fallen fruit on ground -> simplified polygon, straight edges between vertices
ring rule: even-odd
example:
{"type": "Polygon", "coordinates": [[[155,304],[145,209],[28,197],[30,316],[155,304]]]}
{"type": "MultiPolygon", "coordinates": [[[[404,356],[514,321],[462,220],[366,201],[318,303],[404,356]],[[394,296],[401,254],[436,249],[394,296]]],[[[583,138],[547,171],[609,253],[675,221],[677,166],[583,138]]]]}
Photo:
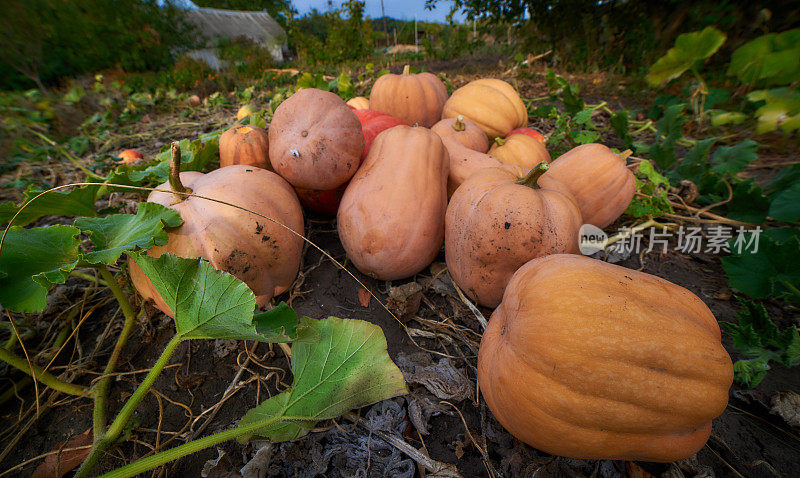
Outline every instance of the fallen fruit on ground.
{"type": "Polygon", "coordinates": [[[711,421],[725,410],[734,373],[731,360],[721,343],[718,322],[703,301],[684,288],[651,275],[577,255],[551,255],[529,261],[514,274],[482,337],[478,362],[478,381],[486,402],[499,422],[517,438],[546,453],[573,458],[670,462],[690,457],[704,445],[711,432],[711,421]]]}
{"type": "Polygon", "coordinates": [[[410,277],[429,265],[438,253],[444,240],[444,217],[447,205],[447,175],[449,166],[447,153],[439,136],[425,128],[400,125],[383,132],[376,138],[364,163],[351,181],[342,199],[337,218],[339,236],[349,259],[363,273],[384,280],[392,280],[410,277]]]}
{"type": "Polygon", "coordinates": [[[524,177],[524,170],[518,167],[488,168],[477,172],[461,185],[452,196],[448,206],[445,227],[445,253],[448,270],[459,287],[473,300],[486,307],[496,307],[500,302],[507,284],[516,270],[530,260],[544,255],[563,253],[578,253],[578,232],[582,223],[580,213],[572,195],[557,190],[542,188],[536,182],[547,169],[547,162],[542,162],[524,177]]]}

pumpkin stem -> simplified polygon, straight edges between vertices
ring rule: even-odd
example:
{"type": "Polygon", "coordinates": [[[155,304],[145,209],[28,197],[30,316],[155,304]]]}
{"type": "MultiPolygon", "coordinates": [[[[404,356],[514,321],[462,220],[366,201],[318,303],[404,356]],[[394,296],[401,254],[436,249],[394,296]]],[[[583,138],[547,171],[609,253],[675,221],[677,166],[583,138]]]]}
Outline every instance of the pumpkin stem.
{"type": "Polygon", "coordinates": [[[408,64],[404,66],[402,73],[402,75],[409,75],[410,73],[410,64],[409,66],[408,64]]]}
{"type": "Polygon", "coordinates": [[[465,131],[466,127],[463,116],[459,114],[456,120],[452,126],[454,130],[458,132],[465,131]]]}
{"type": "Polygon", "coordinates": [[[508,140],[498,137],[494,139],[495,144],[498,146],[503,146],[507,141],[508,140]]]}
{"type": "MultiPolygon", "coordinates": [[[[181,150],[178,142],[173,142],[171,145],[171,159],[169,183],[172,190],[177,193],[182,193],[191,194],[192,190],[186,187],[182,184],[180,179],[181,161],[181,150]]],[[[186,198],[181,195],[175,194],[176,202],[179,202],[186,198]]]]}
{"type": "Polygon", "coordinates": [[[549,168],[549,164],[545,161],[538,164],[524,177],[518,179],[515,183],[529,187],[533,189],[541,189],[537,182],[542,175],[547,172],[549,168]]]}

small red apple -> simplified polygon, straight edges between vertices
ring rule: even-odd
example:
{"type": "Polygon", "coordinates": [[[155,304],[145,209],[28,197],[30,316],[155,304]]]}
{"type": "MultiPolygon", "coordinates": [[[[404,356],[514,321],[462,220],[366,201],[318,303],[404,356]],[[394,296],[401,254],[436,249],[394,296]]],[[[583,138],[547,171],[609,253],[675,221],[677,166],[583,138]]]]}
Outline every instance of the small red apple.
{"type": "Polygon", "coordinates": [[[136,150],[132,149],[127,149],[120,152],[117,156],[121,160],[120,163],[134,165],[139,163],[145,159],[142,153],[136,150]]]}

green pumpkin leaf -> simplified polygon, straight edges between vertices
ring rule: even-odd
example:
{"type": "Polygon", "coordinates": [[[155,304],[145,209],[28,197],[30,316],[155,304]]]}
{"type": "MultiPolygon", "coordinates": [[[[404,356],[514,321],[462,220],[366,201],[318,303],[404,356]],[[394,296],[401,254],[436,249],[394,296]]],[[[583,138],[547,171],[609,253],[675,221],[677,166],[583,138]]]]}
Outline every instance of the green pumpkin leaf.
{"type": "Polygon", "coordinates": [[[727,112],[719,110],[715,110],[708,112],[712,114],[711,120],[713,126],[722,126],[730,124],[736,125],[740,124],[745,121],[747,117],[745,114],[738,112],[727,112]]]}
{"type": "MultiPolygon", "coordinates": [[[[255,297],[252,291],[242,282],[228,273],[216,270],[203,258],[187,259],[168,254],[155,258],[137,252],[129,254],[145,273],[174,314],[176,334],[181,340],[196,339],[226,339],[255,340],[265,342],[283,342],[294,338],[287,335],[291,332],[280,326],[272,329],[264,324],[264,318],[260,318],[258,328],[254,321],[255,297]]],[[[282,316],[277,320],[284,321],[282,316]]]]}
{"type": "Polygon", "coordinates": [[[733,52],[727,72],[728,76],[736,76],[740,81],[750,84],[788,84],[796,80],[800,74],[800,28],[780,33],[770,33],[757,38],[743,45],[733,52]]]}
{"type": "Polygon", "coordinates": [[[727,36],[714,27],[709,26],[699,32],[695,32],[679,35],[673,47],[651,67],[646,79],[651,85],[656,86],[662,84],[678,77],[686,71],[694,67],[697,62],[713,55],[722,45],[727,36]]]}
{"type": "Polygon", "coordinates": [[[139,250],[148,250],[154,246],[160,246],[167,243],[168,237],[164,227],[177,227],[182,224],[182,220],[178,212],[174,210],[155,203],[147,202],[141,202],[137,214],[118,214],[110,215],[100,218],[77,218],[74,225],[82,231],[89,234],[90,241],[95,245],[94,251],[83,253],[83,260],[95,264],[101,263],[109,265],[114,264],[124,252],[139,250]]]}
{"type": "Polygon", "coordinates": [[[291,367],[294,379],[290,389],[265,401],[245,414],[239,425],[255,424],[270,419],[280,420],[253,433],[255,437],[278,441],[294,439],[304,435],[321,420],[335,418],[352,409],[361,407],[408,392],[402,374],[388,356],[386,340],[379,326],[363,321],[330,317],[320,320],[302,318],[302,325],[315,330],[319,336],[314,341],[296,342],[292,345],[292,362],[291,367]]]}
{"type": "Polygon", "coordinates": [[[8,310],[27,313],[41,311],[45,309],[47,292],[55,284],[63,284],[79,261],[80,231],[75,227],[64,225],[55,225],[48,227],[25,229],[17,226],[10,228],[0,250],[0,303],[8,310]]]}
{"type": "Polygon", "coordinates": [[[733,175],[741,171],[749,164],[753,161],[758,158],[757,152],[758,144],[753,141],[748,139],[730,147],[721,147],[716,150],[712,157],[713,166],[711,170],[720,175],[733,175]]]}
{"type": "Polygon", "coordinates": [[[768,215],[777,220],[791,222],[800,222],[800,183],[794,183],[792,186],[777,194],[770,204],[768,215]]]}
{"type": "Polygon", "coordinates": [[[796,302],[800,300],[800,253],[800,237],[794,236],[787,240],[780,242],[762,232],[758,238],[758,250],[754,253],[753,248],[737,247],[736,240],[743,240],[745,245],[750,243],[754,238],[752,233],[743,234],[741,239],[734,237],[731,241],[731,255],[721,259],[725,271],[730,281],[731,287],[753,298],[779,297],[796,302]]]}
{"type": "MultiPolygon", "coordinates": [[[[18,226],[24,226],[44,216],[50,215],[69,216],[96,216],[95,204],[99,188],[94,186],[76,187],[69,191],[58,190],[49,192],[42,196],[26,207],[22,211],[15,219],[13,225],[18,226]]],[[[25,198],[19,207],[12,202],[0,204],[0,224],[7,224],[18,211],[29,201],[43,191],[30,185],[24,194],[25,198]]]]}

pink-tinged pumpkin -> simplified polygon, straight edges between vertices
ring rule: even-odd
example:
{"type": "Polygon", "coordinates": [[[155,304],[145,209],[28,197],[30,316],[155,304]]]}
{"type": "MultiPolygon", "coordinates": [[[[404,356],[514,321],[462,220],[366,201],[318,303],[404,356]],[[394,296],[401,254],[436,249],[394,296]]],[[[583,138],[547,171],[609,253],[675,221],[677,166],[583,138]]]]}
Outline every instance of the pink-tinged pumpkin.
{"type": "MultiPolygon", "coordinates": [[[[340,202],[348,183],[344,184],[332,190],[319,190],[296,188],[300,201],[305,208],[321,214],[335,216],[337,212],[340,202]]],[[[375,137],[385,130],[405,123],[398,119],[386,114],[367,109],[353,111],[361,122],[365,145],[360,164],[365,159],[375,137]]]]}
{"type": "Polygon", "coordinates": [[[474,121],[484,132],[490,140],[499,137],[504,137],[512,130],[527,125],[528,121],[527,109],[515,89],[507,82],[497,79],[478,79],[454,91],[452,95],[447,101],[443,109],[442,118],[452,118],[461,115],[474,121]]]}
{"type": "Polygon", "coordinates": [[[575,198],[580,209],[585,223],[604,228],[613,223],[625,210],[633,198],[636,188],[635,176],[627,167],[625,161],[607,147],[601,144],[592,143],[579,146],[565,153],[551,163],[551,168],[542,178],[540,183],[546,186],[551,177],[566,186],[575,198]]]}
{"type": "Polygon", "coordinates": [[[441,119],[443,107],[448,97],[446,88],[438,77],[430,73],[409,74],[409,65],[405,65],[402,75],[386,74],[376,80],[371,91],[369,102],[370,109],[388,114],[405,122],[410,125],[417,124],[429,128],[441,119]]]}
{"type": "Polygon", "coordinates": [[[452,118],[446,118],[436,123],[431,129],[443,138],[453,138],[461,144],[469,149],[483,153],[487,152],[489,148],[489,142],[483,130],[475,123],[471,120],[462,116],[452,118]]]}
{"type": "Polygon", "coordinates": [[[703,447],[711,432],[712,420],[725,410],[733,377],[732,361],[722,345],[718,322],[703,301],[686,289],[655,276],[578,255],[550,255],[529,261],[512,276],[500,305],[492,315],[481,341],[478,360],[478,383],[488,406],[500,423],[517,438],[543,452],[571,458],[671,462],[690,457],[703,447]]]}
{"type": "Polygon", "coordinates": [[[269,128],[269,157],[274,170],[296,188],[323,190],[334,189],[348,181],[358,168],[364,147],[364,139],[358,118],[342,99],[330,92],[310,88],[300,90],[278,106],[269,128]]]}
{"type": "Polygon", "coordinates": [[[488,168],[478,171],[463,183],[452,196],[448,206],[445,225],[445,250],[447,266],[454,281],[473,300],[486,307],[496,307],[500,302],[507,284],[516,270],[531,259],[551,254],[566,253],[578,253],[579,230],[582,224],[580,213],[574,199],[564,189],[558,190],[541,188],[536,182],[549,166],[543,161],[524,176],[523,169],[519,167],[488,168]]]}
{"type": "Polygon", "coordinates": [[[439,136],[425,128],[400,125],[384,131],[375,140],[365,161],[351,181],[342,199],[337,218],[339,236],[348,257],[361,272],[381,280],[396,280],[413,276],[431,263],[442,247],[444,236],[444,217],[447,205],[446,185],[449,164],[446,151],[439,136]]]}
{"type": "Polygon", "coordinates": [[[238,164],[272,170],[269,160],[269,141],[267,132],[262,128],[252,125],[236,125],[224,132],[219,138],[220,166],[223,167],[238,164]]]}
{"type": "Polygon", "coordinates": [[[516,134],[521,134],[529,136],[539,141],[543,144],[546,144],[546,139],[543,134],[539,131],[533,128],[527,127],[517,128],[517,129],[513,130],[506,135],[506,138],[516,134]]]}
{"type": "MultiPolygon", "coordinates": [[[[230,273],[247,284],[254,291],[258,306],[265,306],[274,296],[287,291],[299,272],[303,240],[284,228],[266,219],[236,208],[196,197],[182,198],[170,193],[152,192],[147,200],[172,208],[181,214],[183,225],[168,232],[169,241],[166,245],[153,247],[147,254],[156,257],[168,252],[184,258],[204,257],[216,269],[230,273]]],[[[180,173],[181,183],[195,194],[235,204],[274,219],[302,236],[304,227],[302,210],[292,187],[278,175],[270,171],[250,166],[233,165],[207,173],[187,172],[180,173]]],[[[172,312],[145,274],[134,262],[129,261],[132,284],[145,299],[152,299],[160,310],[171,316],[172,312]]],[[[170,183],[164,183],[158,189],[171,189],[170,183]]]]}

